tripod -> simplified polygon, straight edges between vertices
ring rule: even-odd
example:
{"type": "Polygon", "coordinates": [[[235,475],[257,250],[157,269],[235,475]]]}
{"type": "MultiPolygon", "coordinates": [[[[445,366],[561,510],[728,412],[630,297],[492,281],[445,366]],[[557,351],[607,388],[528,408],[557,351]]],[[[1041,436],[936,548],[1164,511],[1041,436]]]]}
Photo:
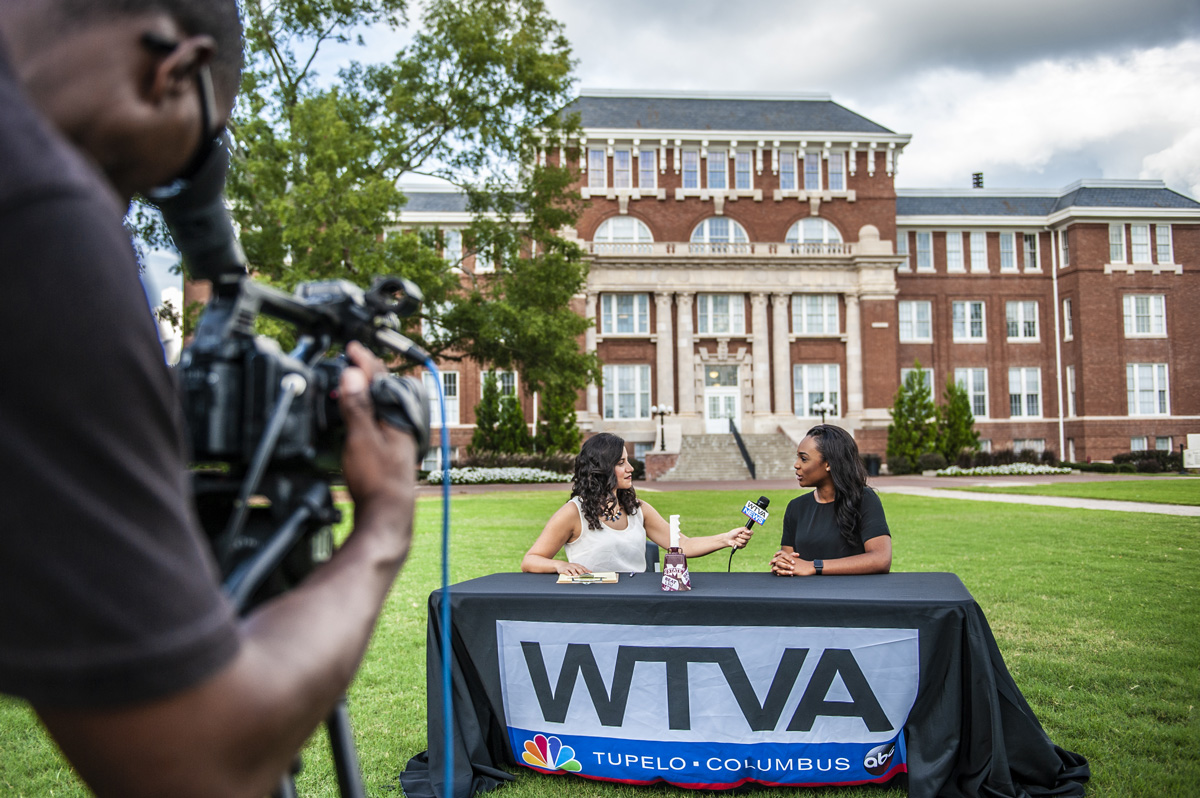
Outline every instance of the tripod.
{"type": "MultiPolygon", "coordinates": [[[[221,571],[223,587],[240,615],[295,586],[310,571],[333,554],[331,525],[340,519],[340,512],[334,507],[328,481],[313,476],[268,472],[256,480],[237,481],[227,475],[196,473],[194,479],[197,508],[202,526],[212,541],[221,571]],[[259,483],[267,502],[252,506],[253,483],[259,483]]],[[[344,693],[325,720],[340,794],[346,798],[365,798],[365,794],[344,693]]],[[[299,755],[291,772],[283,775],[274,795],[278,798],[297,798],[294,776],[299,770],[299,755]]]]}

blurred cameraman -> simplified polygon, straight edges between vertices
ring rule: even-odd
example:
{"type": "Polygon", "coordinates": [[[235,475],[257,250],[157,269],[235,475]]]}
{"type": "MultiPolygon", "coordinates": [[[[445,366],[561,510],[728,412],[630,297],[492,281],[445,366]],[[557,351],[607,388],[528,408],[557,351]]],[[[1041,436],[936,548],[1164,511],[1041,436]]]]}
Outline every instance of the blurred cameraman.
{"type": "Polygon", "coordinates": [[[360,661],[385,596],[410,547],[416,453],[412,437],[375,422],[366,384],[383,365],[355,344],[340,387],[348,434],[343,470],[355,503],[355,531],[333,559],[297,588],[239,621],[218,590],[211,555],[191,509],[179,404],[121,220],[131,197],[187,171],[229,116],[241,69],[241,28],[235,0],[4,0],[0,5],[0,251],[5,281],[0,297],[0,375],[0,513],[0,691],[28,700],[85,782],[102,795],[265,795],[350,681],[360,661]]]}

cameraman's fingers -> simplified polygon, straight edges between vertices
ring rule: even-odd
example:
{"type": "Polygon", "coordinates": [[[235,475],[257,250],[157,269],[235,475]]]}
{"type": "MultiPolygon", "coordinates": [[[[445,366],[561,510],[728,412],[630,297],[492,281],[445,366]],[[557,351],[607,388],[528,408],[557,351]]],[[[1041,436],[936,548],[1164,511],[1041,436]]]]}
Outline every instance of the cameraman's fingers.
{"type": "Polygon", "coordinates": [[[351,363],[363,370],[368,376],[368,382],[376,376],[387,373],[386,365],[366,347],[357,341],[350,341],[346,347],[346,354],[351,363]]]}
{"type": "Polygon", "coordinates": [[[367,430],[376,429],[373,403],[371,399],[367,374],[362,368],[351,366],[343,370],[340,380],[338,401],[342,415],[347,425],[347,431],[349,435],[360,434],[367,430]]]}

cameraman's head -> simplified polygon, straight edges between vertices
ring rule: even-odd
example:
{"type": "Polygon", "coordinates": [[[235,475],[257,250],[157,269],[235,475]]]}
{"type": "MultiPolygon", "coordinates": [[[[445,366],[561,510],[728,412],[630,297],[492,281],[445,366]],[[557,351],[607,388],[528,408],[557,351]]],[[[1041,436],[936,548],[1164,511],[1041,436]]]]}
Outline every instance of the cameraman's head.
{"type": "Polygon", "coordinates": [[[95,160],[123,198],[167,182],[189,170],[227,120],[236,94],[242,62],[241,27],[236,0],[5,0],[0,5],[0,36],[22,84],[35,104],[58,129],[95,160]]]}

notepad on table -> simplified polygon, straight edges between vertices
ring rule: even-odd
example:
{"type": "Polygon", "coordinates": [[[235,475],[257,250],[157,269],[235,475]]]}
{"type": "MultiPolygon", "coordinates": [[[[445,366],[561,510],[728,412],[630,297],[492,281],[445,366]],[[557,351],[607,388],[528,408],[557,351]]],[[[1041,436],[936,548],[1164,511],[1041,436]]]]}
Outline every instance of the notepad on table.
{"type": "Polygon", "coordinates": [[[576,575],[560,574],[556,583],[581,583],[585,584],[596,583],[615,583],[619,580],[616,572],[596,572],[586,574],[576,575]]]}

